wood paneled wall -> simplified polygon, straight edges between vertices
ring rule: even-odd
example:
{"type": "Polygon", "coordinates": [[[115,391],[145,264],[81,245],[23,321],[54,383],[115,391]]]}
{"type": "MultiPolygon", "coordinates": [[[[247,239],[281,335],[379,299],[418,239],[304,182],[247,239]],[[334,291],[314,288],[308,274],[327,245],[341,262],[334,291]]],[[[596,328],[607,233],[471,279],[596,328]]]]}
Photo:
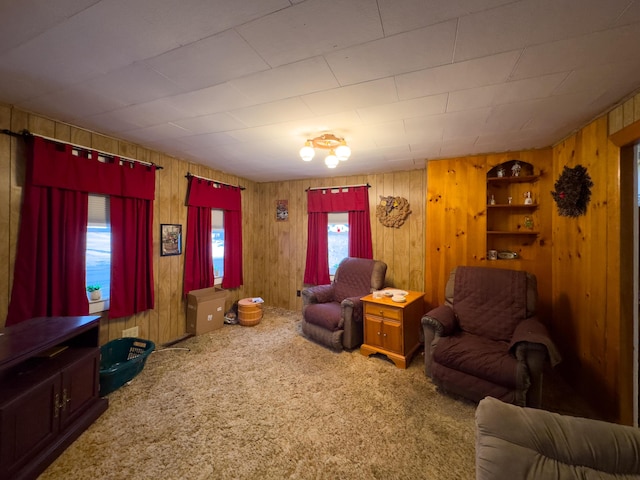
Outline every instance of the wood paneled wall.
{"type": "MultiPolygon", "coordinates": [[[[560,367],[564,375],[606,418],[632,424],[632,339],[628,332],[633,320],[622,316],[622,304],[632,291],[623,292],[622,280],[631,267],[632,254],[624,252],[621,227],[621,184],[619,150],[608,138],[607,116],[603,116],[554,147],[554,179],[561,174],[564,166],[573,167],[579,164],[586,168],[593,181],[592,196],[585,215],[576,218],[564,217],[553,211],[553,301],[557,340],[562,349],[564,360],[560,367]]],[[[629,218],[629,226],[633,225],[633,218],[629,218]]]]}
{"type": "MultiPolygon", "coordinates": [[[[129,317],[114,319],[103,318],[101,322],[101,343],[120,337],[123,330],[138,325],[140,336],[161,344],[181,338],[185,334],[186,318],[186,306],[182,295],[184,255],[163,257],[159,255],[160,223],[174,223],[183,225],[183,241],[187,232],[185,202],[187,185],[186,172],[228,183],[246,186],[242,194],[244,245],[243,249],[245,286],[228,292],[227,307],[235,300],[249,296],[247,292],[253,290],[247,280],[254,278],[254,265],[251,260],[255,242],[253,212],[259,202],[256,185],[252,182],[205,167],[181,160],[122,141],[21,111],[8,106],[0,105],[0,129],[7,129],[16,132],[26,129],[33,133],[107,152],[156,163],[164,168],[156,173],[156,198],[154,204],[154,253],[155,309],[129,317]]],[[[21,140],[5,135],[0,135],[0,226],[5,233],[0,240],[0,327],[5,322],[10,296],[19,224],[22,186],[24,179],[24,160],[19,151],[21,140]]]]}
{"type": "Polygon", "coordinates": [[[307,229],[307,210],[306,189],[317,187],[369,184],[369,202],[371,214],[373,257],[388,264],[386,281],[388,285],[406,289],[422,291],[424,283],[424,218],[425,178],[424,169],[411,171],[377,174],[264,183],[257,186],[260,202],[256,210],[254,232],[257,238],[252,260],[255,265],[253,283],[256,290],[250,294],[262,296],[268,304],[292,310],[302,309],[302,298],[296,296],[297,290],[302,290],[306,255],[307,229]],[[380,200],[380,196],[398,196],[408,199],[412,211],[405,223],[399,228],[384,227],[375,216],[376,207],[380,200]],[[289,220],[281,222],[276,221],[275,209],[277,200],[289,200],[289,220]]]}
{"type": "MultiPolygon", "coordinates": [[[[539,315],[551,327],[551,219],[552,199],[548,192],[553,188],[551,173],[552,151],[548,149],[485,155],[431,161],[427,163],[426,234],[426,268],[425,283],[426,301],[431,307],[443,303],[445,286],[452,269],[459,265],[471,265],[524,270],[537,275],[539,290],[539,315]],[[535,230],[540,232],[537,237],[509,237],[513,250],[521,250],[521,259],[490,261],[486,259],[487,245],[487,172],[498,165],[514,158],[534,165],[534,173],[541,176],[530,188],[534,201],[540,205],[535,212],[535,230]]],[[[522,212],[523,221],[529,212],[522,212]]],[[[514,199],[516,203],[524,199],[514,199]]]]}
{"type": "Polygon", "coordinates": [[[628,135],[628,140],[623,142],[615,142],[617,146],[621,146],[631,142],[636,143],[640,141],[640,134],[638,134],[637,125],[632,125],[640,120],[640,93],[632,96],[611,110],[608,114],[608,132],[610,136],[621,134],[628,135]],[[624,129],[629,129],[626,133],[624,129]]]}

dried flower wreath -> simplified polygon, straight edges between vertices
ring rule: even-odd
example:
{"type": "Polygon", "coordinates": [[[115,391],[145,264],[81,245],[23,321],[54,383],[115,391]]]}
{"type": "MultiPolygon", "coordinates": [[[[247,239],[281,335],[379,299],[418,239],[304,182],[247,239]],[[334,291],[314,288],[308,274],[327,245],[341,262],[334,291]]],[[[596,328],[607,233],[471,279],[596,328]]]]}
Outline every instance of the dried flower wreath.
{"type": "Polygon", "coordinates": [[[376,209],[376,215],[381,224],[388,227],[398,228],[403,224],[408,216],[411,212],[409,203],[405,198],[390,196],[380,196],[380,200],[381,200],[376,209]]]}
{"type": "Polygon", "coordinates": [[[562,173],[559,177],[555,184],[555,191],[550,192],[556,202],[560,216],[577,217],[586,213],[587,206],[590,200],[591,190],[593,183],[585,167],[581,165],[576,165],[573,169],[565,166],[562,173]]]}

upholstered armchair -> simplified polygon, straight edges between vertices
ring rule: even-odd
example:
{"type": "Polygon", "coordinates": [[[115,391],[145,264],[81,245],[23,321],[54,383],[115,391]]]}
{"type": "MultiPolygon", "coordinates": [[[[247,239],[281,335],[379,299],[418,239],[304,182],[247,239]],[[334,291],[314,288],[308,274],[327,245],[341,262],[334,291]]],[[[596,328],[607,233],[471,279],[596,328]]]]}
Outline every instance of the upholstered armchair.
{"type": "Polygon", "coordinates": [[[491,397],[487,397],[479,402],[476,412],[476,480],[598,479],[640,479],[640,463],[637,458],[640,447],[640,432],[638,428],[591,419],[558,414],[540,409],[524,408],[507,404],[491,397]]]}
{"type": "Polygon", "coordinates": [[[374,290],[383,289],[387,265],[381,261],[347,257],[338,265],[332,284],[315,286],[304,289],[302,293],[303,303],[303,318],[301,323],[302,331],[307,337],[324,345],[339,351],[343,349],[352,349],[361,345],[363,340],[363,318],[361,297],[366,296],[374,290]]]}
{"type": "Polygon", "coordinates": [[[535,275],[522,271],[483,267],[466,267],[460,266],[452,270],[445,289],[445,303],[422,316],[424,340],[425,373],[440,389],[478,402],[486,396],[492,396],[505,402],[523,406],[539,407],[541,403],[543,367],[548,359],[553,367],[560,361],[560,357],[544,326],[536,316],[537,284],[535,275]]]}

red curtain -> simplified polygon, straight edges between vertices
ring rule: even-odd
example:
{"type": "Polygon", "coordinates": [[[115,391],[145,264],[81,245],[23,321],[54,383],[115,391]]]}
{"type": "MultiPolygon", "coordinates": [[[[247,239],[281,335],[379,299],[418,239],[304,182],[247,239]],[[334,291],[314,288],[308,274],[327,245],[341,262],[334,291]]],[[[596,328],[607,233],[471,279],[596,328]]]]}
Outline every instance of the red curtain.
{"type": "Polygon", "coordinates": [[[224,253],[224,274],[222,282],[223,288],[239,288],[243,283],[242,242],[241,188],[222,184],[190,175],[187,203],[190,212],[193,207],[206,208],[209,221],[206,242],[204,229],[208,226],[201,224],[204,213],[193,215],[188,214],[187,225],[187,238],[185,252],[185,267],[184,294],[195,288],[204,288],[213,286],[213,279],[211,245],[211,222],[210,217],[212,208],[224,210],[223,220],[225,232],[224,253]],[[201,262],[207,262],[206,266],[200,265],[201,262]],[[211,273],[209,278],[209,268],[211,273]]]}
{"type": "Polygon", "coordinates": [[[364,211],[349,211],[348,217],[349,221],[349,257],[373,259],[372,240],[369,205],[367,201],[364,211]]]}
{"type": "Polygon", "coordinates": [[[150,200],[122,197],[110,196],[111,238],[111,294],[109,312],[109,318],[118,318],[132,315],[138,312],[154,308],[153,267],[153,236],[152,232],[153,216],[153,204],[150,200]]]}
{"type": "Polygon", "coordinates": [[[349,212],[349,256],[364,258],[373,258],[369,209],[368,186],[358,187],[340,187],[324,189],[309,190],[307,195],[308,209],[308,239],[304,283],[309,284],[327,284],[330,280],[328,265],[328,244],[327,235],[328,217],[327,213],[334,212],[349,212]]]}
{"type": "MultiPolygon", "coordinates": [[[[26,142],[27,168],[22,204],[12,295],[6,325],[12,325],[36,316],[83,315],[88,314],[88,302],[85,289],[86,269],[86,241],[89,192],[120,196],[153,200],[155,189],[155,166],[123,163],[116,157],[106,162],[99,162],[97,152],[78,151],[75,155],[72,146],[31,136],[26,142]]],[[[111,290],[111,304],[121,302],[118,284],[130,285],[130,279],[117,276],[123,274],[120,268],[110,279],[116,288],[111,290]]],[[[152,264],[146,276],[136,280],[146,285],[136,283],[135,290],[153,289],[152,264]]],[[[145,253],[138,249],[136,254],[145,257],[152,255],[152,242],[145,253]]],[[[132,209],[130,214],[137,214],[137,209],[132,209]]],[[[149,229],[152,220],[148,215],[149,229]]]]}
{"type": "Polygon", "coordinates": [[[32,185],[102,194],[153,200],[155,193],[155,166],[126,161],[120,161],[119,157],[114,157],[102,162],[98,158],[98,153],[85,150],[77,150],[75,155],[71,145],[51,141],[38,137],[33,137],[33,154],[30,177],[32,185]]]}
{"type": "Polygon", "coordinates": [[[317,212],[335,212],[364,211],[368,206],[368,187],[363,186],[359,187],[340,187],[324,189],[310,190],[307,192],[308,206],[308,213],[317,212]]]}
{"type": "Polygon", "coordinates": [[[87,315],[89,310],[85,287],[85,262],[87,215],[88,204],[87,193],[38,187],[27,184],[24,188],[21,219],[16,256],[13,287],[6,323],[7,327],[34,317],[45,316],[87,315]]]}
{"type": "Polygon", "coordinates": [[[193,290],[210,287],[214,284],[214,278],[212,252],[211,245],[211,232],[212,228],[211,219],[211,208],[205,207],[187,206],[187,232],[185,250],[184,285],[183,288],[184,295],[193,290]]]}
{"type": "Polygon", "coordinates": [[[305,271],[304,276],[304,284],[321,285],[330,283],[330,279],[328,261],[328,239],[327,235],[328,221],[328,214],[321,212],[308,213],[308,239],[305,271]]]}
{"type": "Polygon", "coordinates": [[[240,287],[243,283],[242,243],[242,231],[241,212],[238,210],[225,210],[223,220],[225,236],[224,249],[224,274],[222,282],[222,287],[227,289],[240,287]]]}

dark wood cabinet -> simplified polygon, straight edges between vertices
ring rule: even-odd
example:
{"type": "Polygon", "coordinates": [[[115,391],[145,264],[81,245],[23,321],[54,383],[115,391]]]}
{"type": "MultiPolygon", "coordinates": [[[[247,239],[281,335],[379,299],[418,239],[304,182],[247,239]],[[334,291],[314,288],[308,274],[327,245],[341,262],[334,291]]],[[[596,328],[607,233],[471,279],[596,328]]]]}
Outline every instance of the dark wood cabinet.
{"type": "Polygon", "coordinates": [[[34,479],[100,415],[107,409],[108,401],[99,397],[99,365],[100,361],[98,316],[83,316],[79,317],[68,317],[36,318],[0,331],[0,479],[34,479]]]}

